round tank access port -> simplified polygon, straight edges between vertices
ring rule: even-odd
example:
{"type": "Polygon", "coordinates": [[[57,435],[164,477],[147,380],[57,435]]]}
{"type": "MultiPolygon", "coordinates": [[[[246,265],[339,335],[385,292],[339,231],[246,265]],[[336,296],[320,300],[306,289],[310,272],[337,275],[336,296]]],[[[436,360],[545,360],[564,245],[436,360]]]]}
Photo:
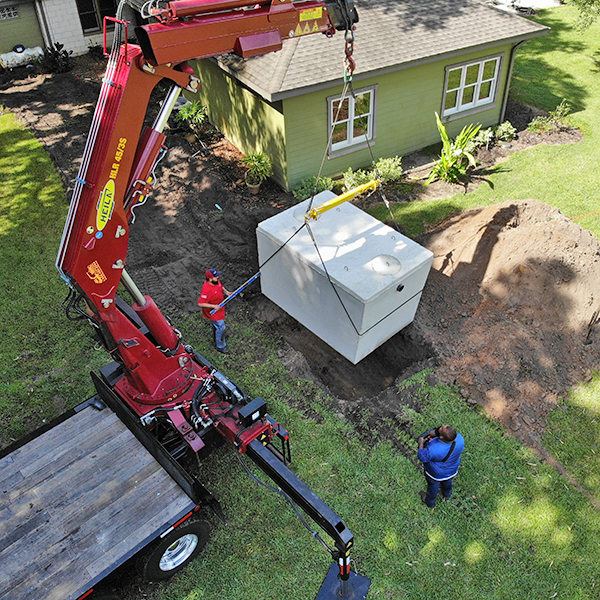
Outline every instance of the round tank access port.
{"type": "Polygon", "coordinates": [[[402,270],[402,266],[399,260],[393,256],[389,255],[380,255],[372,260],[369,267],[375,272],[382,275],[397,275],[402,270]]]}
{"type": "Polygon", "coordinates": [[[305,222],[306,210],[307,209],[303,206],[298,206],[293,212],[293,218],[297,221],[303,223],[305,222]]]}

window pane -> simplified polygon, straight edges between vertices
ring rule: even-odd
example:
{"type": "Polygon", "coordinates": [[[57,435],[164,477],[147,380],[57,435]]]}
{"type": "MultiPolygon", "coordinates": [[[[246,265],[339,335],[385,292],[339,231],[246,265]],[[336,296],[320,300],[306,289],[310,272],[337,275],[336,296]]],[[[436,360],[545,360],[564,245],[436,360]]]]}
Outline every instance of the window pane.
{"type": "Polygon", "coordinates": [[[332,143],[334,144],[347,141],[348,135],[347,126],[346,122],[342,124],[338,124],[334,127],[332,139],[332,143]]]}
{"type": "Polygon", "coordinates": [[[116,12],[116,10],[115,3],[111,0],[97,0],[99,9],[102,12],[107,12],[113,11],[113,17],[116,12]]]}
{"type": "Polygon", "coordinates": [[[455,108],[457,104],[457,91],[451,91],[453,92],[448,92],[445,99],[444,110],[455,108]]]}
{"type": "Polygon", "coordinates": [[[80,21],[84,32],[99,30],[99,26],[96,15],[95,13],[89,13],[87,14],[80,14],[80,21]]]}
{"type": "Polygon", "coordinates": [[[474,86],[470,86],[465,88],[463,92],[462,103],[463,105],[466,104],[473,102],[474,96],[475,87],[474,86]]]}
{"type": "Polygon", "coordinates": [[[454,69],[449,72],[448,78],[448,82],[447,89],[457,89],[460,85],[462,69],[454,69]]]}
{"type": "Polygon", "coordinates": [[[364,93],[356,96],[355,107],[355,116],[370,114],[370,93],[364,93]]]}
{"type": "Polygon", "coordinates": [[[492,82],[490,81],[488,82],[482,83],[479,94],[479,100],[485,99],[490,97],[491,96],[491,92],[492,82]]]}
{"type": "MultiPolygon", "coordinates": [[[[114,17],[116,14],[116,9],[112,0],[99,0],[100,15],[101,15],[103,21],[104,16],[114,17]]],[[[107,24],[110,25],[111,23],[107,24]]]]}
{"type": "Polygon", "coordinates": [[[341,104],[341,109],[340,106],[340,101],[335,101],[331,104],[333,108],[332,119],[335,122],[339,122],[348,119],[349,113],[348,109],[349,103],[349,99],[345,98],[341,104]],[[339,114],[337,113],[339,109],[339,114]]]}
{"type": "Polygon", "coordinates": [[[353,134],[354,138],[367,134],[367,121],[366,117],[361,119],[355,119],[354,122],[353,134]]]}
{"type": "Polygon", "coordinates": [[[491,60],[493,61],[487,61],[484,63],[482,80],[483,79],[491,79],[494,77],[496,66],[496,60],[491,60]]]}
{"type": "Polygon", "coordinates": [[[476,83],[478,79],[480,65],[478,64],[468,66],[466,70],[466,74],[465,85],[476,83]]]}
{"type": "Polygon", "coordinates": [[[87,13],[94,12],[95,10],[94,4],[93,0],[77,0],[77,4],[79,13],[87,13]]]}

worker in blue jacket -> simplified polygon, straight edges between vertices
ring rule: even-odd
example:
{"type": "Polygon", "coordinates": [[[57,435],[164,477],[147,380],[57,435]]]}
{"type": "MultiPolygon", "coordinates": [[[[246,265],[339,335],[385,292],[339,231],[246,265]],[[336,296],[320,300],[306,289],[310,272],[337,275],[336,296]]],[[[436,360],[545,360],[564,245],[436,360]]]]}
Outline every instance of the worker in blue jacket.
{"type": "Polygon", "coordinates": [[[464,447],[464,437],[451,426],[445,425],[428,431],[418,438],[418,458],[424,465],[424,473],[427,484],[427,492],[419,491],[420,498],[429,508],[434,508],[440,486],[444,500],[448,500],[452,493],[453,486],[452,479],[457,474],[460,464],[461,457],[464,447]]]}

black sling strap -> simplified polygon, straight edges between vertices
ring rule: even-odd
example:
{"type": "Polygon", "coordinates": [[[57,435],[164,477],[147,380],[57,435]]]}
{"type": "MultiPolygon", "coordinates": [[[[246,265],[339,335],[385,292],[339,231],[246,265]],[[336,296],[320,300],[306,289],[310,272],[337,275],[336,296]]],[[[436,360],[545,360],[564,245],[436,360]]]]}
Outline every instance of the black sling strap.
{"type": "Polygon", "coordinates": [[[451,455],[455,447],[456,443],[457,442],[453,441],[449,450],[446,456],[445,457],[441,462],[446,462],[447,460],[451,455]]]}

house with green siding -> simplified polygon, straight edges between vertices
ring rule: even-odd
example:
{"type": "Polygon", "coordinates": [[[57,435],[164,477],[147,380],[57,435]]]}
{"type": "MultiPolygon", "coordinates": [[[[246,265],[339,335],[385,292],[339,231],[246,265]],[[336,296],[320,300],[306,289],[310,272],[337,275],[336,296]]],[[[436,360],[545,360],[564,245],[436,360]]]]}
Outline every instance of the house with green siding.
{"type": "Polygon", "coordinates": [[[348,91],[343,97],[345,45],[344,34],[339,32],[331,39],[318,35],[300,36],[284,42],[281,51],[248,59],[231,55],[198,61],[193,65],[202,82],[198,99],[208,107],[210,120],[243,152],[262,150],[273,159],[274,179],[287,190],[293,189],[303,180],[317,174],[323,161],[322,176],[336,177],[349,168],[362,168],[381,157],[401,156],[440,141],[433,113],[438,112],[452,137],[468,124],[476,122],[487,128],[503,120],[514,55],[520,45],[530,39],[546,34],[550,30],[529,19],[505,12],[477,0],[355,0],[361,21],[356,26],[353,56],[356,66],[348,91]]]}

